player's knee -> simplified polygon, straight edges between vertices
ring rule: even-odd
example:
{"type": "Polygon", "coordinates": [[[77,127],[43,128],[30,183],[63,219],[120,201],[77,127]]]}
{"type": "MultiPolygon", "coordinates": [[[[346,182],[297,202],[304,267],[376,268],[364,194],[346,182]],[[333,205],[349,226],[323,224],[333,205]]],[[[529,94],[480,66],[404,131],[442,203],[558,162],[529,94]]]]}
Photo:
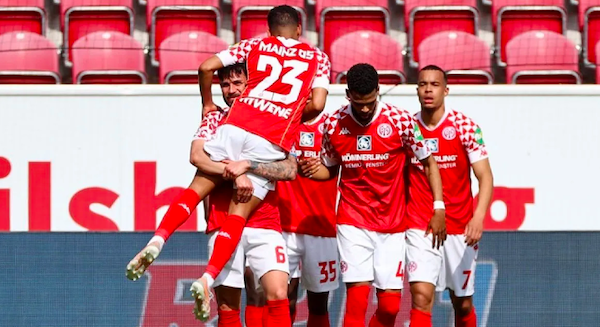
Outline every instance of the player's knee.
{"type": "Polygon", "coordinates": [[[233,306],[228,303],[220,303],[218,309],[220,311],[227,311],[238,310],[238,308],[234,308],[233,306]]]}
{"type": "Polygon", "coordinates": [[[415,309],[425,312],[430,312],[433,302],[433,295],[431,294],[427,294],[427,292],[419,291],[413,291],[411,295],[412,295],[412,307],[415,309]]]}
{"type": "Polygon", "coordinates": [[[268,291],[266,294],[266,299],[269,301],[285,300],[288,299],[287,288],[285,287],[277,287],[268,291]]]}
{"type": "Polygon", "coordinates": [[[472,298],[470,297],[465,297],[461,298],[456,298],[453,304],[455,312],[456,315],[461,316],[467,316],[473,309],[472,298]]]}

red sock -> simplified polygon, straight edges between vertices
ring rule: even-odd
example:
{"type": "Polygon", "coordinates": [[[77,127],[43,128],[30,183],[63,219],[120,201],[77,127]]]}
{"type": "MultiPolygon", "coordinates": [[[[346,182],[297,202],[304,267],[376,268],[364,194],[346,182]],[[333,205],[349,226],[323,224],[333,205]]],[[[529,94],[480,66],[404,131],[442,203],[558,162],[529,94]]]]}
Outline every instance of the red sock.
{"type": "Polygon", "coordinates": [[[344,317],[344,322],[343,326],[346,327],[365,326],[365,320],[370,290],[370,286],[364,285],[360,286],[352,286],[347,288],[346,310],[344,317]]]}
{"type": "Polygon", "coordinates": [[[224,222],[216,238],[212,255],[209,260],[206,271],[214,280],[222,270],[233,254],[240,240],[245,224],[245,220],[243,217],[235,215],[230,215],[224,222]]]}
{"type": "Polygon", "coordinates": [[[377,293],[378,301],[378,305],[377,309],[375,313],[370,320],[369,327],[393,327],[398,313],[400,308],[401,297],[401,293],[390,293],[380,292],[377,293]]]}
{"type": "Polygon", "coordinates": [[[455,326],[458,327],[477,327],[477,319],[475,309],[473,306],[471,310],[468,315],[462,316],[455,315],[455,326]]]}
{"type": "Polygon", "coordinates": [[[238,310],[222,310],[218,309],[218,322],[217,326],[220,327],[241,327],[240,315],[240,311],[238,310]]]}
{"type": "Polygon", "coordinates": [[[426,312],[415,309],[411,309],[410,314],[410,327],[431,327],[432,325],[432,318],[431,313],[426,312]]]}
{"type": "Polygon", "coordinates": [[[245,311],[245,323],[247,327],[262,327],[263,325],[263,316],[264,308],[255,306],[247,305],[245,311]]]}
{"type": "Polygon", "coordinates": [[[328,313],[327,313],[323,315],[316,315],[309,312],[309,315],[306,327],[330,327],[329,317],[328,313]]]}
{"type": "Polygon", "coordinates": [[[291,323],[289,307],[289,302],[287,298],[282,300],[267,301],[268,313],[264,313],[267,315],[266,323],[265,327],[284,327],[291,326],[291,323]]]}
{"type": "Polygon", "coordinates": [[[172,201],[155,234],[156,236],[160,236],[166,241],[190,216],[199,203],[200,199],[196,192],[188,188],[182,192],[172,201]]]}

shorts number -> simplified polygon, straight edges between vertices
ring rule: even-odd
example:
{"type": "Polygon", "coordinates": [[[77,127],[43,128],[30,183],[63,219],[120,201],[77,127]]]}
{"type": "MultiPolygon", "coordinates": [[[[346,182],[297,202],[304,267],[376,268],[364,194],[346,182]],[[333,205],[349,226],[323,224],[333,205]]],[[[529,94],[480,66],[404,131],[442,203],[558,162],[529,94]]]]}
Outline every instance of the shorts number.
{"type": "Polygon", "coordinates": [[[404,273],[403,262],[401,261],[400,260],[399,265],[397,270],[396,277],[404,278],[402,277],[404,277],[404,273]]]}
{"type": "Polygon", "coordinates": [[[471,276],[471,270],[466,270],[462,272],[464,273],[462,274],[466,275],[466,278],[464,283],[462,287],[463,291],[464,290],[467,288],[469,280],[471,276]]]}
{"type": "Polygon", "coordinates": [[[285,263],[285,253],[283,253],[283,249],[284,250],[282,246],[278,246],[275,248],[276,256],[277,263],[285,263]]]}
{"type": "Polygon", "coordinates": [[[336,270],[335,265],[336,261],[331,261],[327,262],[319,262],[318,264],[321,268],[321,272],[320,272],[323,278],[319,281],[320,283],[333,282],[335,281],[337,276],[336,274],[336,270]]]}
{"type": "Polygon", "coordinates": [[[288,105],[297,101],[304,82],[297,77],[308,70],[309,64],[305,62],[296,60],[288,60],[284,61],[282,66],[278,59],[272,56],[264,55],[260,55],[258,61],[257,70],[263,72],[267,72],[267,66],[271,66],[271,71],[268,77],[262,80],[255,88],[250,91],[249,96],[282,103],[288,105]],[[266,90],[278,81],[292,86],[289,94],[281,94],[272,92],[266,90]],[[283,68],[292,68],[290,71],[282,75],[283,68]]]}

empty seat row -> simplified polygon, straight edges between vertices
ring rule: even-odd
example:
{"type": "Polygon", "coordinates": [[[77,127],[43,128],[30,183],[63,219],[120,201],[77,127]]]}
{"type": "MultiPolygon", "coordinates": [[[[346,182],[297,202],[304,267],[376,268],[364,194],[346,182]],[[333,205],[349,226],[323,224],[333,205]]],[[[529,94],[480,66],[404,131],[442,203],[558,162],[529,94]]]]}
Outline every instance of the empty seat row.
{"type": "MultiPolygon", "coordinates": [[[[480,18],[476,0],[404,0],[404,18],[408,39],[407,49],[411,66],[419,66],[419,48],[421,42],[428,37],[441,31],[460,31],[477,35],[480,18]]],[[[221,20],[221,11],[218,0],[148,0],[146,8],[146,27],[149,32],[152,63],[159,66],[160,56],[159,48],[162,42],[171,36],[186,31],[202,31],[218,36],[221,20]]],[[[534,30],[545,30],[566,34],[567,15],[563,0],[494,0],[492,4],[492,24],[495,35],[495,52],[498,65],[506,66],[505,48],[510,40],[521,33],[534,30]]],[[[366,30],[388,33],[391,15],[387,0],[317,0],[315,4],[315,28],[319,36],[319,45],[326,53],[330,53],[333,42],[340,37],[354,31],[366,30]]],[[[75,41],[90,32],[103,31],[116,31],[133,35],[134,17],[132,0],[62,0],[60,4],[60,19],[65,48],[71,49],[75,41]]],[[[27,31],[44,34],[45,21],[44,0],[0,0],[0,34],[7,31],[27,31]]],[[[266,30],[265,20],[268,10],[282,2],[274,0],[232,0],[232,24],[237,41],[254,36],[266,30]]],[[[593,65],[595,56],[594,46],[600,38],[600,0],[581,0],[579,4],[579,24],[582,34],[586,64],[593,65]]],[[[308,13],[303,0],[288,0],[284,2],[298,8],[305,26],[308,13]]],[[[66,52],[66,61],[70,64],[71,50],[66,52]]]]}
{"type": "MultiPolygon", "coordinates": [[[[529,31],[514,38],[507,44],[507,63],[506,76],[509,83],[521,84],[582,83],[578,71],[578,53],[574,44],[561,34],[549,31],[529,31]]],[[[129,84],[146,83],[143,48],[141,44],[128,35],[118,32],[93,32],[75,42],[72,55],[74,83],[129,84]]],[[[435,33],[420,43],[420,67],[431,64],[437,65],[447,71],[451,84],[489,84],[493,82],[490,60],[490,50],[485,42],[471,34],[457,31],[435,33]]],[[[357,62],[370,62],[379,71],[382,84],[398,84],[405,83],[402,48],[401,44],[386,34],[370,31],[357,31],[342,36],[331,45],[332,83],[344,83],[347,70],[357,62]]],[[[0,36],[0,83],[37,83],[52,84],[60,82],[56,47],[43,36],[29,32],[12,32],[0,36]]],[[[197,66],[210,55],[227,47],[223,41],[208,33],[198,31],[180,33],[165,39],[159,51],[164,60],[159,69],[159,83],[177,84],[197,82],[197,66]],[[181,43],[181,38],[188,38],[191,42],[181,43]]],[[[600,64],[600,54],[595,61],[600,64]]],[[[595,47],[600,50],[600,41],[595,47]]]]}

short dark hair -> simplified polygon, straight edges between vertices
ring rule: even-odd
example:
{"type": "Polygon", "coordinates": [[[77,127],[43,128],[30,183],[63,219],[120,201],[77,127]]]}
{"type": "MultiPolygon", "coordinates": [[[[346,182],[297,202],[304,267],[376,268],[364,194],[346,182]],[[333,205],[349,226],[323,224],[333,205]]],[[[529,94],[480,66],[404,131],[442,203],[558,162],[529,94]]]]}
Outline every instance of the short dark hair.
{"type": "Polygon", "coordinates": [[[439,71],[443,74],[444,82],[447,84],[448,81],[446,72],[440,67],[436,65],[427,65],[419,70],[419,74],[423,71],[439,71]]]}
{"type": "Polygon", "coordinates": [[[347,85],[349,91],[354,92],[361,95],[365,95],[369,94],[378,88],[379,84],[378,74],[376,70],[372,65],[365,63],[356,64],[349,69],[346,75],[347,85]]]}
{"type": "Polygon", "coordinates": [[[245,63],[237,63],[232,65],[223,67],[217,71],[217,75],[220,81],[222,81],[227,78],[231,77],[233,75],[243,75],[247,77],[247,69],[245,63]]]}
{"type": "Polygon", "coordinates": [[[282,27],[296,27],[300,24],[300,19],[298,11],[292,7],[288,5],[281,5],[271,9],[268,14],[267,18],[269,30],[272,31],[282,27]]]}

